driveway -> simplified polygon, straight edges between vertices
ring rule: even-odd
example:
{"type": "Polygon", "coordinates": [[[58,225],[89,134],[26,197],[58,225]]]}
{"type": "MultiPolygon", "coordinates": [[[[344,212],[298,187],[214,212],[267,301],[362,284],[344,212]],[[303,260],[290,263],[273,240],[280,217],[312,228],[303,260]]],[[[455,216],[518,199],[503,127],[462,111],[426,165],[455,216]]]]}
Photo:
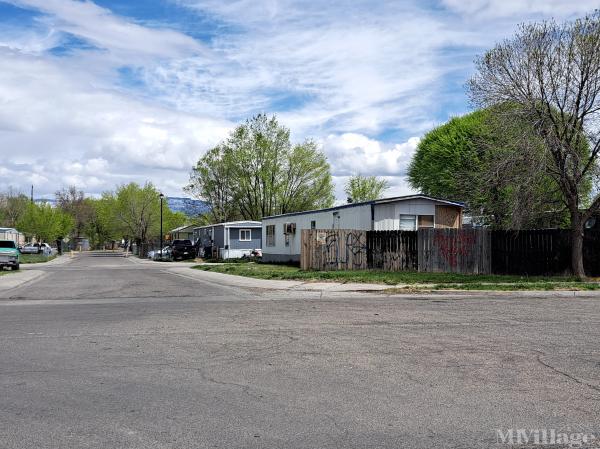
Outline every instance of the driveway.
{"type": "Polygon", "coordinates": [[[273,291],[220,284],[211,279],[187,275],[164,265],[140,264],[111,253],[85,254],[67,263],[34,268],[42,274],[19,287],[0,289],[0,448],[471,448],[510,447],[497,440],[497,430],[530,429],[593,433],[600,437],[600,299],[496,296],[484,293],[475,296],[427,295],[400,298],[374,294],[324,296],[317,292],[273,291]]]}

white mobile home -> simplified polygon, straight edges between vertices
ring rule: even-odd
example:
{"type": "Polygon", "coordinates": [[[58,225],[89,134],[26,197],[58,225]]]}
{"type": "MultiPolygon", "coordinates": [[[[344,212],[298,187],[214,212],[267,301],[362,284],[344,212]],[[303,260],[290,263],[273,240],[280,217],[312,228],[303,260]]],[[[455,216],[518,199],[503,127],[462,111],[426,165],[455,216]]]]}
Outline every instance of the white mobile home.
{"type": "Polygon", "coordinates": [[[25,244],[25,235],[17,230],[13,228],[0,228],[0,240],[10,240],[14,241],[17,246],[21,246],[25,244]]]}
{"type": "Polygon", "coordinates": [[[426,227],[433,228],[461,228],[463,203],[435,198],[420,194],[347,204],[326,209],[284,214],[262,218],[263,262],[296,262],[300,261],[301,233],[302,229],[343,229],[366,230],[415,230],[426,227]]]}

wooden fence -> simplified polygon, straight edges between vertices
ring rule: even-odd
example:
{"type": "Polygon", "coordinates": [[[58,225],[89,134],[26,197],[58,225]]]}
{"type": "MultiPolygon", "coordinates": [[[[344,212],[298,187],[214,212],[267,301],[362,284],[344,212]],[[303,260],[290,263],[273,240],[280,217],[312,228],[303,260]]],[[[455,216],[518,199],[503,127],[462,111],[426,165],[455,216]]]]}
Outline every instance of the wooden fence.
{"type": "Polygon", "coordinates": [[[319,270],[323,271],[332,270],[353,270],[368,269],[367,256],[366,237],[367,231],[338,229],[320,230],[302,230],[301,241],[301,268],[305,270],[319,270]]]}
{"type": "Polygon", "coordinates": [[[419,229],[418,234],[418,270],[425,272],[437,272],[479,274],[489,274],[491,270],[490,249],[490,234],[488,230],[480,229],[435,229],[419,229]]]}
{"type": "Polygon", "coordinates": [[[367,231],[366,235],[367,243],[367,267],[374,269],[381,269],[387,271],[418,270],[418,235],[417,231],[367,231]]]}
{"type": "Polygon", "coordinates": [[[301,238],[301,268],[307,270],[344,270],[379,269],[390,271],[418,270],[423,271],[441,271],[467,273],[489,273],[489,232],[482,230],[431,229],[415,231],[376,231],[338,230],[328,229],[326,230],[303,230],[301,238]]]}
{"type": "Polygon", "coordinates": [[[547,230],[508,231],[492,231],[492,272],[499,274],[514,274],[533,275],[556,274],[567,273],[570,269],[570,237],[567,232],[559,229],[549,229],[547,230]]]}
{"type": "MultiPolygon", "coordinates": [[[[569,230],[561,229],[548,229],[546,230],[499,231],[492,231],[492,272],[499,274],[540,275],[565,274],[571,273],[571,236],[569,230]]],[[[584,267],[588,276],[600,276],[600,230],[586,230],[584,235],[583,254],[584,267]]]]}
{"type": "MultiPolygon", "coordinates": [[[[571,273],[571,238],[569,230],[555,230],[491,231],[484,229],[421,229],[417,231],[365,231],[328,229],[324,230],[302,230],[301,269],[329,270],[379,269],[389,271],[415,270],[431,272],[449,272],[479,274],[499,274],[539,275],[567,274],[571,273]]],[[[600,276],[600,230],[587,230],[584,235],[584,267],[588,276],[600,276]]]]}

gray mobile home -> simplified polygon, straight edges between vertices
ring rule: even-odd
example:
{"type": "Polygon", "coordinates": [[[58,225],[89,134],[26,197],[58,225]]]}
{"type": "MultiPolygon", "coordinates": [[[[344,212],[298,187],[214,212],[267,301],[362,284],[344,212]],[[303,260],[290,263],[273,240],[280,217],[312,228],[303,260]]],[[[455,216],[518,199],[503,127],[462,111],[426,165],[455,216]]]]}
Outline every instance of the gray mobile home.
{"type": "Polygon", "coordinates": [[[346,204],[326,209],[278,215],[262,218],[264,242],[262,260],[268,262],[300,262],[301,233],[302,229],[342,229],[365,230],[416,230],[420,228],[460,228],[462,224],[462,203],[417,194],[406,196],[346,204]]]}
{"type": "Polygon", "coordinates": [[[257,221],[236,221],[209,225],[194,228],[194,239],[200,247],[204,249],[205,257],[217,257],[221,259],[239,258],[249,254],[254,250],[262,248],[262,223],[257,221]]]}

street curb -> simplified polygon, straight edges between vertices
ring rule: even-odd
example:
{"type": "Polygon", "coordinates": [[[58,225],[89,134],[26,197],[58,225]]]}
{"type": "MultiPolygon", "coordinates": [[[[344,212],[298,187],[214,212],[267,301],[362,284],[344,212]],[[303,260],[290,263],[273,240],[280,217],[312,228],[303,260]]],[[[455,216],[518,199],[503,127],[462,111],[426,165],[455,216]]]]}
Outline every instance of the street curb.
{"type": "Polygon", "coordinates": [[[26,270],[26,271],[38,269],[44,267],[50,266],[61,265],[68,263],[78,258],[80,256],[76,255],[70,258],[70,254],[65,253],[64,254],[46,262],[42,262],[27,264],[21,264],[21,270],[26,270]]]}
{"type": "Polygon", "coordinates": [[[403,292],[388,292],[389,289],[406,287],[402,284],[397,285],[358,283],[321,282],[312,282],[289,280],[269,280],[193,269],[192,267],[173,267],[166,270],[175,271],[197,279],[201,281],[205,281],[245,288],[258,288],[270,290],[295,291],[309,291],[339,293],[373,293],[390,297],[441,296],[479,297],[483,296],[508,297],[568,298],[579,297],[600,298],[600,291],[590,291],[556,290],[552,291],[540,290],[524,290],[506,291],[480,290],[418,290],[403,292]]]}

